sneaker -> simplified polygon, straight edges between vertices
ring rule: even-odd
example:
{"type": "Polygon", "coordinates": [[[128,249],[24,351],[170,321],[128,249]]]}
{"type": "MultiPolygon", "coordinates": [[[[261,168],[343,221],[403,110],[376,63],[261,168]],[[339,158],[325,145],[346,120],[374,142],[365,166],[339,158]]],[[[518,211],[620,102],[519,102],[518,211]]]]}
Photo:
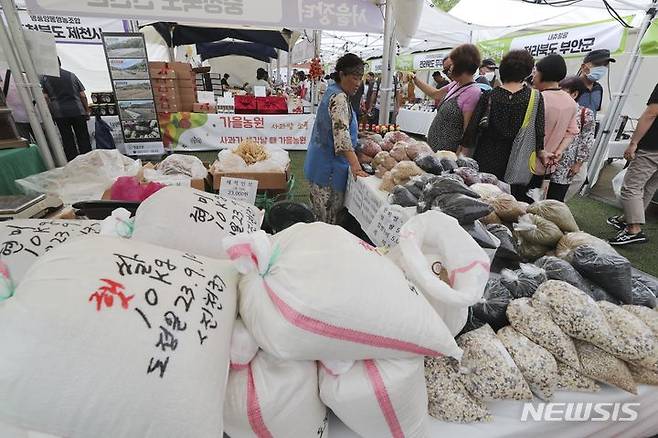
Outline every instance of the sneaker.
{"type": "Polygon", "coordinates": [[[622,216],[614,216],[607,219],[607,224],[611,225],[611,226],[620,231],[625,230],[627,225],[626,223],[622,218],[622,216]]]}
{"type": "Polygon", "coordinates": [[[641,243],[645,243],[649,241],[643,232],[640,232],[636,234],[629,234],[624,228],[615,238],[609,239],[609,243],[614,246],[620,246],[630,244],[641,243]]]}

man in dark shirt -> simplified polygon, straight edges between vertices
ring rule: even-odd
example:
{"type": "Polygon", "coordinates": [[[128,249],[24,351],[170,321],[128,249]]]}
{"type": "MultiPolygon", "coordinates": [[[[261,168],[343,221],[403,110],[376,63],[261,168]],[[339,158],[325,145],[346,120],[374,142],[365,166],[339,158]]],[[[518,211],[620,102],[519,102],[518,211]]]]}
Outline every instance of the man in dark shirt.
{"type": "Polygon", "coordinates": [[[609,64],[617,61],[612,58],[609,50],[605,49],[600,49],[592,51],[586,55],[581,66],[580,75],[586,85],[586,91],[582,93],[578,99],[578,104],[583,107],[589,108],[596,114],[601,108],[604,92],[603,88],[599,82],[608,74],[609,68],[609,64]]]}
{"type": "Polygon", "coordinates": [[[630,161],[623,183],[620,199],[624,208],[624,216],[609,217],[608,223],[620,231],[616,237],[610,240],[611,245],[622,245],[648,242],[647,238],[642,231],[642,227],[645,223],[645,212],[658,188],[658,84],[657,84],[638,123],[629,145],[624,154],[625,158],[630,161]]]}
{"type": "Polygon", "coordinates": [[[53,118],[59,129],[65,154],[68,161],[72,160],[80,154],[91,152],[91,143],[87,123],[90,113],[84,87],[75,74],[61,68],[60,60],[60,77],[44,76],[41,81],[43,91],[50,108],[53,118]]]}

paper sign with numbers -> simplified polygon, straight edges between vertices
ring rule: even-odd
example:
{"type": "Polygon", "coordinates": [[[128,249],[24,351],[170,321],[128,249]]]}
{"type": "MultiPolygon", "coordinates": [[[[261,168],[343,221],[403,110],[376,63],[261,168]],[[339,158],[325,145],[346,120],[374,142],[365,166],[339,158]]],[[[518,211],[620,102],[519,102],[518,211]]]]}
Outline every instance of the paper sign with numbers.
{"type": "Polygon", "coordinates": [[[219,195],[233,200],[245,202],[249,204],[255,204],[256,197],[258,186],[258,181],[256,180],[237,178],[222,177],[220,186],[219,195]]]}
{"type": "Polygon", "coordinates": [[[376,214],[374,219],[366,231],[366,233],[371,239],[374,244],[380,247],[392,247],[398,245],[400,231],[402,227],[410,218],[410,214],[402,207],[395,205],[383,205],[376,214]]]}

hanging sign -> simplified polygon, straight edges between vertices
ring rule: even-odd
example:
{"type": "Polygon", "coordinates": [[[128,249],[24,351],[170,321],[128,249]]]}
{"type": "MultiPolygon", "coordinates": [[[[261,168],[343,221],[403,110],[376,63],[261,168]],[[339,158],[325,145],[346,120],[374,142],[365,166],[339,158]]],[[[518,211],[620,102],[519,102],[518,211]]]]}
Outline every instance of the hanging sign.
{"type": "Polygon", "coordinates": [[[119,111],[119,117],[127,155],[155,155],[164,153],[164,147],[155,106],[155,101],[150,80],[145,40],[143,33],[103,33],[103,44],[111,80],[119,111]]]}
{"type": "Polygon", "coordinates": [[[28,30],[52,34],[58,44],[102,44],[102,32],[123,32],[127,31],[127,24],[124,20],[91,18],[72,16],[31,14],[27,11],[19,11],[20,20],[24,28],[28,30]]]}
{"type": "Polygon", "coordinates": [[[413,60],[413,70],[441,70],[443,65],[443,59],[447,56],[448,52],[436,52],[432,53],[428,53],[418,54],[414,55],[413,60]]]}
{"type": "MultiPolygon", "coordinates": [[[[559,54],[566,58],[571,57],[583,57],[592,50],[601,49],[608,49],[612,53],[624,52],[626,42],[627,30],[614,20],[605,21],[557,29],[545,32],[527,34],[522,36],[477,42],[484,56],[500,60],[504,54],[512,50],[527,50],[536,58],[541,58],[549,54],[559,54]]],[[[627,22],[633,17],[626,17],[627,22]]]]}
{"type": "Polygon", "coordinates": [[[383,18],[379,7],[369,0],[191,0],[27,0],[28,9],[36,13],[50,14],[76,15],[144,19],[170,21],[184,21],[190,23],[199,23],[220,22],[224,25],[248,25],[252,27],[283,27],[294,29],[336,30],[383,33],[383,18]]]}

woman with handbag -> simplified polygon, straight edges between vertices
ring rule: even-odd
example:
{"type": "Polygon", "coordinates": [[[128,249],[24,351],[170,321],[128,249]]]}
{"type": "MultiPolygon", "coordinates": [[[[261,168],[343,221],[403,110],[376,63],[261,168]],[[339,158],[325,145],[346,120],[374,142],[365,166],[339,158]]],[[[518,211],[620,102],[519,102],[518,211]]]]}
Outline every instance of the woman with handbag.
{"type": "Polygon", "coordinates": [[[525,86],[524,80],[531,75],[534,64],[534,58],[525,50],[514,50],[505,55],[500,64],[499,73],[502,85],[483,95],[476,110],[478,123],[472,123],[466,136],[465,147],[476,146],[472,156],[478,161],[481,172],[491,173],[511,185],[512,194],[520,200],[526,200],[526,188],[532,177],[528,164],[533,151],[539,156],[543,156],[544,137],[544,105],[542,97],[538,91],[525,86]]]}

